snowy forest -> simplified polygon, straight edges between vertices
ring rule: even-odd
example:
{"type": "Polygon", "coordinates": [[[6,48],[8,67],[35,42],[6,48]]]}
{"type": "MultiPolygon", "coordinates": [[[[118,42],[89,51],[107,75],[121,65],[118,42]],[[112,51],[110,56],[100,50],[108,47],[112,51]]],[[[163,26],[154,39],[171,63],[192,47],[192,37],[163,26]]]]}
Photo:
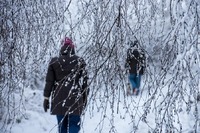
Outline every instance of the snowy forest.
{"type": "MultiPolygon", "coordinates": [[[[85,112],[82,116],[81,133],[172,133],[200,133],[200,22],[200,0],[72,0],[39,0],[35,1],[25,0],[2,0],[0,3],[0,105],[0,132],[5,133],[9,132],[14,133],[20,133],[13,129],[31,121],[31,114],[28,113],[29,109],[39,114],[50,117],[50,113],[44,113],[42,105],[43,99],[43,92],[48,64],[51,58],[59,54],[61,39],[65,36],[71,37],[76,46],[76,53],[86,61],[89,78],[89,83],[90,93],[88,99],[88,103],[85,112]],[[146,60],[146,66],[145,73],[142,77],[141,90],[139,96],[127,96],[126,94],[128,83],[127,73],[124,67],[129,41],[138,40],[140,46],[145,50],[146,60]],[[126,122],[127,126],[123,126],[126,122]]],[[[44,130],[43,133],[52,133],[57,132],[57,124],[44,130]]],[[[36,122],[39,118],[34,119],[36,122]]],[[[34,130],[30,126],[30,130],[34,130]]]]}

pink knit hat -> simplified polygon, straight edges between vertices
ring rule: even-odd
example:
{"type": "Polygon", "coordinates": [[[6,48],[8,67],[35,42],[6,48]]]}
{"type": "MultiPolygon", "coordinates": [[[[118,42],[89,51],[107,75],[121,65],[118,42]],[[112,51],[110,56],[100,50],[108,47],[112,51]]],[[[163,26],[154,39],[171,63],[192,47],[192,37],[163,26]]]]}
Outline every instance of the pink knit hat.
{"type": "Polygon", "coordinates": [[[62,40],[61,45],[64,46],[70,46],[72,48],[76,47],[75,46],[70,38],[66,37],[62,40]]]}

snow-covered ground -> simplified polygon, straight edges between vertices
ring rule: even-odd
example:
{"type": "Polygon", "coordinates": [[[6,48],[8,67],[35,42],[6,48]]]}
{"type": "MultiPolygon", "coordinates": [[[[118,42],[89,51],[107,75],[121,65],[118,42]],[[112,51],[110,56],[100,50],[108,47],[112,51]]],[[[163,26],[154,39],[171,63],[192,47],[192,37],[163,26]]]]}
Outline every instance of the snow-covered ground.
{"type": "MultiPolygon", "coordinates": [[[[116,101],[113,107],[110,107],[109,104],[106,106],[97,106],[101,104],[98,101],[96,107],[91,100],[85,114],[82,118],[81,130],[80,133],[107,133],[111,132],[122,133],[132,133],[135,131],[139,133],[146,133],[149,131],[151,131],[150,128],[155,126],[155,115],[153,111],[149,113],[147,117],[146,122],[141,120],[143,112],[143,104],[147,97],[146,90],[142,90],[140,96],[133,96],[121,97],[119,102],[116,101]],[[136,131],[136,127],[138,127],[137,129],[136,131]]],[[[57,133],[57,124],[56,117],[44,112],[42,104],[43,104],[43,90],[35,90],[25,89],[24,96],[25,97],[24,101],[24,105],[26,109],[23,117],[20,118],[20,122],[16,123],[12,126],[11,133],[57,133]]],[[[183,133],[192,133],[194,118],[192,114],[187,114],[186,111],[183,111],[180,116],[181,116],[180,120],[183,129],[183,133]]]]}

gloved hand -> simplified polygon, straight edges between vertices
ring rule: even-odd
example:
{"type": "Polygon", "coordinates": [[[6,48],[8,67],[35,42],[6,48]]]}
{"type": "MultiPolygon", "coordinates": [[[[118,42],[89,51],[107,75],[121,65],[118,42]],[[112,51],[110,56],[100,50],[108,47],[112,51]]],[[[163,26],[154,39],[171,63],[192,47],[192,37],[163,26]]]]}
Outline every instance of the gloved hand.
{"type": "Polygon", "coordinates": [[[125,63],[124,68],[127,69],[129,68],[129,64],[127,63],[125,63]]]}
{"type": "Polygon", "coordinates": [[[130,69],[130,67],[128,63],[125,63],[125,66],[123,74],[128,74],[130,69]]]}
{"type": "Polygon", "coordinates": [[[45,112],[47,112],[47,111],[49,108],[49,100],[45,99],[44,98],[43,107],[45,112]]]}

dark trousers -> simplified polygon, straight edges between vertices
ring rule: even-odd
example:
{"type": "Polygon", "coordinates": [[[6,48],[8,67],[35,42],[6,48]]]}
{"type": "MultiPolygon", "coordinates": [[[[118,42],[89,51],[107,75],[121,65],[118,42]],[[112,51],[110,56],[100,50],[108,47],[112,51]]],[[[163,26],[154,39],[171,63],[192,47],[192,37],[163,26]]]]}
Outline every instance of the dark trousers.
{"type": "Polygon", "coordinates": [[[141,75],[133,74],[129,74],[129,80],[133,89],[135,89],[139,90],[141,79],[141,75]]]}
{"type": "Polygon", "coordinates": [[[67,116],[61,115],[56,115],[57,117],[58,125],[59,133],[78,133],[80,129],[80,120],[81,120],[79,115],[65,115],[67,116]]]}

